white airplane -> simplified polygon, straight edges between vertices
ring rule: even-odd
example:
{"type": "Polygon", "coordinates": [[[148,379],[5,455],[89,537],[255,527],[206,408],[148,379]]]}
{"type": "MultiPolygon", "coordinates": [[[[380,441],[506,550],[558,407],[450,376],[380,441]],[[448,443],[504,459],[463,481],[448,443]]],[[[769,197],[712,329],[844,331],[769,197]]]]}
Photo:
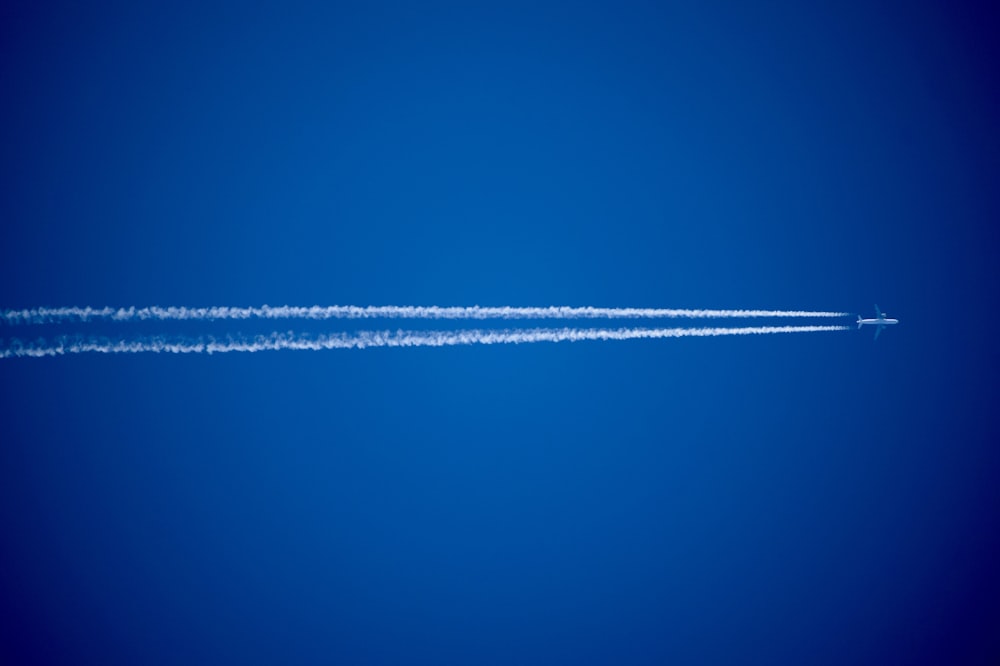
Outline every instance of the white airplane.
{"type": "Polygon", "coordinates": [[[888,325],[894,325],[899,323],[898,319],[887,318],[879,309],[877,305],[875,305],[876,318],[870,319],[864,319],[859,316],[857,321],[858,329],[865,325],[875,325],[876,327],[874,339],[877,339],[884,327],[888,325]]]}

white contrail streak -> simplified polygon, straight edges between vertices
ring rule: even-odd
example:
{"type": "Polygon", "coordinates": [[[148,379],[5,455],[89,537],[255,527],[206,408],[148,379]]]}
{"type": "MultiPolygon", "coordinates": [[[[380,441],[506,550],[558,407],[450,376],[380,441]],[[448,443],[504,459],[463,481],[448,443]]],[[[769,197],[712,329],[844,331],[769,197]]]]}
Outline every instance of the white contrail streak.
{"type": "Polygon", "coordinates": [[[655,329],[640,328],[594,329],[561,328],[555,329],[432,331],[366,331],[310,336],[292,332],[220,339],[209,337],[172,339],[155,337],[115,340],[104,338],[81,339],[64,337],[48,342],[43,340],[27,343],[12,341],[0,350],[0,358],[53,356],[84,353],[203,353],[254,352],[280,350],[364,349],[374,347],[434,347],[482,344],[486,345],[595,340],[617,340],[731,336],[841,331],[850,330],[848,326],[761,326],[736,328],[677,328],[655,329]]]}
{"type": "Polygon", "coordinates": [[[166,307],[120,308],[66,307],[7,310],[0,313],[0,323],[15,324],[37,324],[58,322],[67,320],[84,321],[99,319],[115,321],[172,320],[308,319],[313,320],[382,318],[429,319],[594,319],[715,318],[833,318],[849,316],[849,313],[821,311],[629,308],[573,307],[560,306],[538,307],[510,307],[366,306],[318,306],[304,307],[286,306],[274,307],[265,305],[260,307],[166,307]]]}

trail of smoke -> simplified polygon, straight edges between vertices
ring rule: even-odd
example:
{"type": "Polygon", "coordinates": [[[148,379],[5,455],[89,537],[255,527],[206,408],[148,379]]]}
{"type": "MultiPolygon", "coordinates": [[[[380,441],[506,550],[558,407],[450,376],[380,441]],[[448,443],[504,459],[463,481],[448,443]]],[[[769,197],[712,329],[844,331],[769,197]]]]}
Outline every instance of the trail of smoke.
{"type": "Polygon", "coordinates": [[[171,307],[117,308],[67,307],[8,310],[0,313],[0,322],[11,324],[37,324],[73,320],[105,319],[115,321],[172,320],[307,319],[315,320],[377,318],[434,319],[562,319],[747,318],[831,318],[850,316],[849,313],[824,311],[631,308],[573,307],[558,306],[542,307],[510,307],[366,306],[321,306],[303,307],[287,306],[273,307],[265,305],[260,307],[171,307]]]}
{"type": "Polygon", "coordinates": [[[311,336],[291,332],[247,337],[230,337],[222,340],[210,337],[169,339],[157,337],[116,340],[105,338],[76,339],[64,337],[50,343],[43,340],[27,343],[14,340],[0,351],[0,358],[53,356],[84,353],[217,353],[286,350],[363,349],[374,347],[433,347],[481,344],[511,344],[595,340],[617,340],[731,336],[841,331],[850,330],[848,326],[764,326],[735,328],[683,328],[649,329],[644,328],[588,329],[565,328],[552,329],[436,331],[369,331],[311,336]]]}

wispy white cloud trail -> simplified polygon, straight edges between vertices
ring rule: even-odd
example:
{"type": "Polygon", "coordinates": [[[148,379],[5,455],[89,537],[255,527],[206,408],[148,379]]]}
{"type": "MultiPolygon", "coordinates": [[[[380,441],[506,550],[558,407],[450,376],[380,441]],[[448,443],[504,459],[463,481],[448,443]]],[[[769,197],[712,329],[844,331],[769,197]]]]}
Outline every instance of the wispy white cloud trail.
{"type": "Polygon", "coordinates": [[[282,306],[274,307],[265,305],[258,307],[165,307],[121,308],[65,307],[7,310],[0,313],[0,322],[8,324],[38,324],[65,321],[86,321],[96,319],[116,321],[173,320],[307,319],[312,320],[381,318],[394,319],[469,319],[474,320],[497,319],[643,319],[670,318],[833,318],[850,316],[849,313],[825,311],[626,308],[579,307],[554,306],[544,307],[510,307],[366,306],[314,306],[308,307],[282,306]]]}
{"type": "Polygon", "coordinates": [[[376,347],[434,347],[481,344],[485,345],[597,340],[618,340],[732,336],[843,331],[851,329],[847,326],[760,326],[733,328],[660,328],[581,329],[577,328],[434,331],[363,331],[312,336],[292,332],[220,339],[211,337],[188,338],[142,337],[130,339],[89,338],[85,339],[64,337],[49,341],[41,340],[25,343],[13,339],[0,349],[0,358],[57,356],[68,354],[93,353],[165,353],[188,354],[295,350],[362,349],[376,347]]]}

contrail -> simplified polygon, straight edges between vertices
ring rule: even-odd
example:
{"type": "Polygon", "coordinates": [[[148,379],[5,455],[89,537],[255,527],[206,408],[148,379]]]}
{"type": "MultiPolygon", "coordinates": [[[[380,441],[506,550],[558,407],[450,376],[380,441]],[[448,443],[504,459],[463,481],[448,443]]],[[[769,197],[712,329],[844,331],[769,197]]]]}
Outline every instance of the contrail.
{"type": "Polygon", "coordinates": [[[312,320],[381,318],[478,320],[493,319],[622,319],[695,318],[832,318],[850,316],[850,313],[824,311],[627,308],[579,307],[554,306],[544,307],[510,307],[366,306],[315,306],[307,307],[264,305],[260,307],[166,307],[120,308],[66,307],[7,310],[0,313],[0,324],[37,324],[100,319],[121,322],[151,320],[234,320],[257,319],[307,319],[312,320]]]}
{"type": "Polygon", "coordinates": [[[440,331],[364,331],[311,336],[292,332],[243,337],[239,336],[220,339],[212,337],[184,338],[142,337],[133,339],[81,338],[62,337],[50,342],[43,340],[25,343],[15,340],[0,349],[0,358],[54,356],[85,353],[164,353],[187,354],[296,350],[361,349],[377,347],[434,347],[481,344],[485,345],[597,340],[618,340],[732,336],[843,331],[851,329],[846,326],[762,326],[734,328],[654,328],[582,329],[577,328],[440,331]]]}

